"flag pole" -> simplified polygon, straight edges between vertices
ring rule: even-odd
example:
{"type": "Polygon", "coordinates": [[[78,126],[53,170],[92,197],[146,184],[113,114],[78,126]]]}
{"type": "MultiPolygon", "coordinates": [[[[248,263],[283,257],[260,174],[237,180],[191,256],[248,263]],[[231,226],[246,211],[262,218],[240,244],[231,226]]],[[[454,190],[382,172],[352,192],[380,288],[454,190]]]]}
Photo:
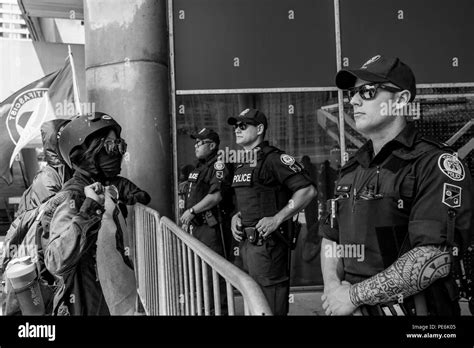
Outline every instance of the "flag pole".
{"type": "Polygon", "coordinates": [[[72,46],[68,45],[68,58],[69,56],[72,71],[73,87],[74,100],[76,111],[76,115],[82,115],[82,112],[80,104],[79,93],[76,76],[75,67],[72,52],[71,47],[72,46]]]}

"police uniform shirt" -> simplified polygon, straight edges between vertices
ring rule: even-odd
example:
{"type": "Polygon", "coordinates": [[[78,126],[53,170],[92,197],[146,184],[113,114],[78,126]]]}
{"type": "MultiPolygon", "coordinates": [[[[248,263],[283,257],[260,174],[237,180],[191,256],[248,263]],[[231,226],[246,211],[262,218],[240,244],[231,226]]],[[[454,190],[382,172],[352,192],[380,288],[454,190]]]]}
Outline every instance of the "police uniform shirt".
{"type": "Polygon", "coordinates": [[[220,191],[223,197],[229,193],[230,187],[230,172],[228,168],[222,161],[218,161],[217,154],[214,154],[203,161],[199,161],[195,169],[188,175],[188,191],[186,199],[186,209],[189,209],[198,203],[208,194],[212,194],[220,191]]]}
{"type": "Polygon", "coordinates": [[[266,216],[273,216],[287,204],[293,193],[300,189],[310,185],[314,185],[306,171],[303,168],[293,157],[275,148],[271,147],[266,140],[256,147],[257,152],[257,165],[250,163],[246,163],[238,165],[235,171],[232,185],[235,190],[238,206],[242,216],[242,222],[244,225],[253,226],[262,218],[266,216]],[[278,203],[277,209],[265,207],[261,206],[265,203],[250,201],[241,194],[241,188],[252,186],[256,182],[267,187],[272,187],[281,186],[283,190],[287,191],[287,197],[278,203]],[[265,152],[270,148],[276,150],[269,153],[261,164],[265,152]],[[245,213],[249,206],[255,206],[250,215],[245,213]]]}
{"type": "Polygon", "coordinates": [[[472,210],[472,180],[468,169],[449,148],[442,144],[420,135],[410,124],[395,138],[386,144],[374,158],[372,141],[367,142],[341,170],[340,178],[336,184],[337,210],[337,220],[332,229],[328,223],[321,226],[320,233],[325,238],[343,245],[354,245],[361,244],[365,249],[365,261],[349,258],[344,259],[344,269],[347,274],[361,277],[358,281],[378,273],[385,269],[399,257],[399,251],[407,251],[417,246],[452,244],[454,228],[460,242],[465,248],[467,240],[472,239],[470,225],[472,210]]]}

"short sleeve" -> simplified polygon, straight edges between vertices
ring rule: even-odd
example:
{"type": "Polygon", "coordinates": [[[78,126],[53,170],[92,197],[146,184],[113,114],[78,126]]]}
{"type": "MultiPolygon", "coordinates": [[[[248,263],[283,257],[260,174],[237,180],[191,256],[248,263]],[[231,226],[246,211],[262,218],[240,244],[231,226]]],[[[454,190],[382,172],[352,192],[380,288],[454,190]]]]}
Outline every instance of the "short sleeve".
{"type": "Polygon", "coordinates": [[[265,162],[265,171],[273,174],[271,175],[281,184],[286,186],[290,191],[294,192],[300,189],[311,185],[315,186],[306,170],[295,159],[295,158],[287,154],[270,153],[265,162]]]}
{"type": "Polygon", "coordinates": [[[230,189],[231,183],[231,174],[229,169],[224,162],[220,161],[216,161],[210,168],[207,174],[207,178],[209,185],[209,190],[208,194],[212,194],[221,191],[221,192],[230,189]]]}
{"type": "Polygon", "coordinates": [[[412,247],[432,244],[437,245],[451,243],[454,237],[454,230],[464,236],[471,234],[470,228],[472,209],[472,179],[468,169],[455,155],[439,150],[434,153],[425,156],[416,163],[415,186],[414,197],[410,214],[409,227],[409,236],[412,247]],[[448,236],[450,229],[453,234],[448,236]]]}

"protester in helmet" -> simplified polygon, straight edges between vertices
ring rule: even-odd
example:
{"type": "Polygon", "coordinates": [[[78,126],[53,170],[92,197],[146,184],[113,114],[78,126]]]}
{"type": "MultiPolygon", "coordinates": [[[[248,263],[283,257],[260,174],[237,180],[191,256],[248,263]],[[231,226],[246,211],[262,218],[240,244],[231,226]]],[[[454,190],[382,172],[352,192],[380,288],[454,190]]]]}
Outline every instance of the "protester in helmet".
{"type": "MultiPolygon", "coordinates": [[[[59,140],[59,146],[62,157],[75,171],[74,175],[66,184],[61,193],[68,197],[58,206],[51,220],[49,242],[45,252],[45,263],[47,268],[58,280],[59,287],[55,295],[53,314],[58,315],[108,315],[109,313],[98,278],[96,268],[96,243],[104,208],[104,186],[110,179],[115,179],[120,172],[122,158],[126,150],[126,142],[120,138],[121,126],[110,116],[100,112],[75,118],[65,127],[59,140]]],[[[129,182],[143,196],[149,196],[129,182]]]]}

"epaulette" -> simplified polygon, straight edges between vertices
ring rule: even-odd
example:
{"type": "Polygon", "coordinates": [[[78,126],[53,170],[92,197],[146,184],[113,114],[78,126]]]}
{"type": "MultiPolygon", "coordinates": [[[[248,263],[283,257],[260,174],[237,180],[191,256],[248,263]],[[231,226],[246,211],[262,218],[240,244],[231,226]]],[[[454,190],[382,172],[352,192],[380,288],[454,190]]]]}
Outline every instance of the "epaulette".
{"type": "Polygon", "coordinates": [[[421,136],[416,139],[414,147],[410,149],[405,148],[401,148],[393,152],[394,155],[402,159],[407,160],[411,160],[415,159],[424,154],[437,149],[442,149],[448,152],[456,152],[445,143],[439,141],[433,138],[425,136],[421,136]]]}
{"type": "Polygon", "coordinates": [[[452,151],[452,148],[447,144],[429,136],[422,135],[420,138],[421,141],[424,141],[431,144],[436,146],[441,149],[451,149],[452,151]]]}
{"type": "Polygon", "coordinates": [[[342,172],[346,171],[354,165],[358,163],[358,162],[355,155],[352,155],[349,159],[340,170],[342,174],[342,172]]]}

